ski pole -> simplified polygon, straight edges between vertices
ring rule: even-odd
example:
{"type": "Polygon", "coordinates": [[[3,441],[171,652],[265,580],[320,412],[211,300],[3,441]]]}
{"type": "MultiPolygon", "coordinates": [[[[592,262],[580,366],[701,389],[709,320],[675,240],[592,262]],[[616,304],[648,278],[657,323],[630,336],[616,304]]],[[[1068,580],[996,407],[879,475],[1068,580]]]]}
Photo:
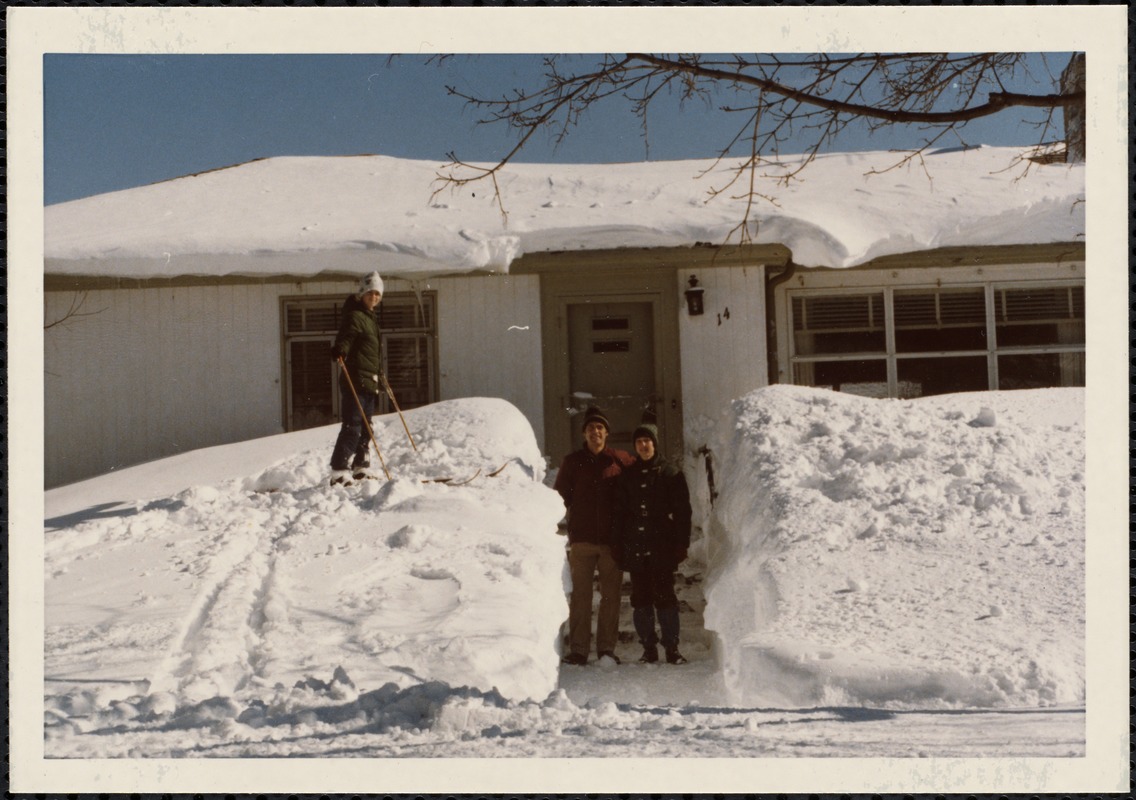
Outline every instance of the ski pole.
{"type": "Polygon", "coordinates": [[[410,432],[407,424],[395,397],[393,391],[385,374],[381,375],[385,390],[401,420],[409,440],[413,448],[417,453],[417,446],[410,432]]]}
{"type": "Polygon", "coordinates": [[[386,466],[368,418],[363,408],[359,397],[354,387],[347,369],[341,355],[337,360],[353,396],[361,417],[373,444],[387,480],[391,480],[391,476],[386,466]]]}

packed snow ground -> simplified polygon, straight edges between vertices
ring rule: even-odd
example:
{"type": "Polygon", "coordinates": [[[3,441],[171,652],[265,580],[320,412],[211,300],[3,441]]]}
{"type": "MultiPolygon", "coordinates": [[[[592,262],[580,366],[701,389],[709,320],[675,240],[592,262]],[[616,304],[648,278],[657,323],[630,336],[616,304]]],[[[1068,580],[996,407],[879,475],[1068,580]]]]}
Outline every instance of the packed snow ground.
{"type": "Polygon", "coordinates": [[[45,753],[50,758],[237,756],[1080,756],[1085,754],[1084,393],[1077,389],[955,395],[914,401],[879,401],[779,385],[742,397],[713,427],[718,496],[711,507],[705,485],[694,487],[703,530],[679,579],[686,666],[639,665],[625,599],[619,665],[559,666],[559,637],[567,613],[563,539],[555,531],[563,512],[527,421],[507,402],[488,399],[451,400],[405,414],[420,451],[414,453],[396,416],[376,418],[376,434],[394,478],[345,488],[325,486],[334,426],[191,453],[46,492],[45,753]]]}

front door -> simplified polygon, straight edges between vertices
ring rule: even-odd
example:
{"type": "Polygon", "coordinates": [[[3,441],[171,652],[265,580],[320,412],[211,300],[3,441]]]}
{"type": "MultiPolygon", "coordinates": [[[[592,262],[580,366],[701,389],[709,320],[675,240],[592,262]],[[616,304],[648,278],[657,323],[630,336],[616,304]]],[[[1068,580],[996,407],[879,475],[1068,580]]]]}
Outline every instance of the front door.
{"type": "Polygon", "coordinates": [[[613,426],[609,439],[613,446],[633,453],[631,435],[647,410],[656,412],[661,453],[679,465],[683,458],[683,431],[678,328],[678,301],[681,296],[675,274],[671,270],[626,271],[607,269],[572,269],[541,275],[545,452],[554,468],[566,454],[582,447],[582,412],[591,404],[600,406],[613,426]]]}
{"type": "Polygon", "coordinates": [[[582,412],[590,405],[597,405],[604,411],[611,425],[609,445],[633,453],[632,433],[647,411],[656,414],[659,395],[657,390],[653,303],[644,302],[595,302],[570,303],[567,307],[569,351],[568,355],[569,391],[566,406],[577,413],[566,416],[569,442],[581,439],[582,412]]]}

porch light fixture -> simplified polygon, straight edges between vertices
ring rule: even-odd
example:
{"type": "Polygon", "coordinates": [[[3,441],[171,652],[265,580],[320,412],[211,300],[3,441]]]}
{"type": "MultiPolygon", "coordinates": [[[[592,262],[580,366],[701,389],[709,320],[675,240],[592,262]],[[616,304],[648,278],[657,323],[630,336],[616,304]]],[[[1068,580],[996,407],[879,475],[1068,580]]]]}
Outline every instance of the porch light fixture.
{"type": "Polygon", "coordinates": [[[688,309],[688,315],[693,316],[703,315],[704,311],[703,296],[705,290],[698,285],[699,282],[696,276],[691,275],[688,281],[689,287],[684,293],[688,309]]]}

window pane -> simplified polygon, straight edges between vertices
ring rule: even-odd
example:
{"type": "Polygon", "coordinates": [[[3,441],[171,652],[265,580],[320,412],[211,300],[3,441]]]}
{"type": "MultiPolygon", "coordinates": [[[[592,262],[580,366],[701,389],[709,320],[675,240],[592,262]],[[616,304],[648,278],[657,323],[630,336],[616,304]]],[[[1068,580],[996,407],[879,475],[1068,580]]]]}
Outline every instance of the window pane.
{"type": "Polygon", "coordinates": [[[959,327],[932,329],[906,330],[896,329],[896,353],[902,353],[969,351],[986,351],[987,345],[985,326],[979,327],[959,327]]]}
{"type": "Polygon", "coordinates": [[[840,295],[797,297],[793,298],[794,326],[796,330],[863,330],[880,329],[884,326],[883,294],[842,294],[840,295]]]}
{"type": "Polygon", "coordinates": [[[292,413],[291,430],[299,430],[329,424],[335,422],[332,394],[332,366],[328,357],[329,347],[327,341],[294,341],[290,343],[292,413]]]}
{"type": "Polygon", "coordinates": [[[1048,354],[1028,354],[1000,356],[998,360],[999,388],[1006,390],[1074,386],[1085,386],[1085,353],[1050,353],[1048,354]]]}
{"type": "MultiPolygon", "coordinates": [[[[286,421],[290,431],[334,422],[340,410],[335,369],[328,357],[328,350],[338,330],[344,298],[339,296],[288,300],[283,308],[287,359],[288,417],[286,421]]],[[[400,407],[410,408],[436,401],[434,337],[433,325],[436,300],[433,292],[423,292],[420,297],[407,293],[387,295],[380,306],[380,328],[385,361],[384,368],[400,407]]],[[[394,411],[384,393],[380,397],[382,413],[394,411]]]]}
{"type": "Polygon", "coordinates": [[[380,327],[384,330],[426,329],[432,328],[433,308],[433,296],[423,294],[420,304],[416,296],[386,297],[380,305],[380,327]]]}
{"type": "Polygon", "coordinates": [[[905,396],[916,397],[970,391],[986,391],[989,387],[986,356],[897,359],[897,380],[910,386],[905,396]]]}
{"type": "Polygon", "coordinates": [[[305,318],[304,325],[304,332],[337,332],[340,323],[339,307],[333,304],[310,306],[304,309],[305,318]]]}
{"type": "Polygon", "coordinates": [[[921,290],[897,291],[894,296],[894,315],[896,331],[896,349],[898,353],[913,352],[944,352],[987,349],[986,333],[985,294],[981,287],[957,290],[921,290]]]}
{"type": "Polygon", "coordinates": [[[1048,320],[1057,321],[1073,319],[1084,319],[1084,286],[1064,286],[1062,287],[1037,287],[1017,289],[1002,289],[997,292],[999,299],[998,320],[1012,322],[1034,320],[1048,320]]]}
{"type": "Polygon", "coordinates": [[[794,302],[794,333],[795,355],[847,354],[852,353],[883,353],[886,349],[882,296],[878,296],[879,308],[866,296],[796,298],[794,302]]]}
{"type": "Polygon", "coordinates": [[[884,353],[886,349],[886,340],[884,330],[873,332],[812,333],[804,332],[796,332],[794,338],[797,355],[831,355],[857,353],[884,353]]]}
{"type": "Polygon", "coordinates": [[[1085,324],[1082,320],[1056,323],[1012,324],[1000,324],[996,326],[998,348],[1058,344],[1085,344],[1085,324]]]}
{"type": "Polygon", "coordinates": [[[886,347],[883,294],[844,294],[840,295],[793,297],[793,319],[795,355],[813,355],[863,353],[885,353],[886,347]]]}
{"type": "Polygon", "coordinates": [[[290,303],[286,310],[287,333],[309,333],[334,332],[338,330],[339,320],[338,305],[329,302],[313,303],[290,303]]]}
{"type": "Polygon", "coordinates": [[[888,397],[886,362],[880,358],[871,360],[837,361],[799,363],[794,366],[794,384],[824,388],[867,396],[888,397]]]}
{"type": "Polygon", "coordinates": [[[999,348],[1062,344],[1085,344],[1084,286],[1065,286],[1019,289],[1002,289],[997,292],[997,317],[996,334],[999,348]]]}
{"type": "Polygon", "coordinates": [[[431,362],[429,355],[429,340],[427,336],[393,336],[385,338],[387,377],[400,408],[407,409],[425,405],[431,402],[430,392],[431,362]]]}

